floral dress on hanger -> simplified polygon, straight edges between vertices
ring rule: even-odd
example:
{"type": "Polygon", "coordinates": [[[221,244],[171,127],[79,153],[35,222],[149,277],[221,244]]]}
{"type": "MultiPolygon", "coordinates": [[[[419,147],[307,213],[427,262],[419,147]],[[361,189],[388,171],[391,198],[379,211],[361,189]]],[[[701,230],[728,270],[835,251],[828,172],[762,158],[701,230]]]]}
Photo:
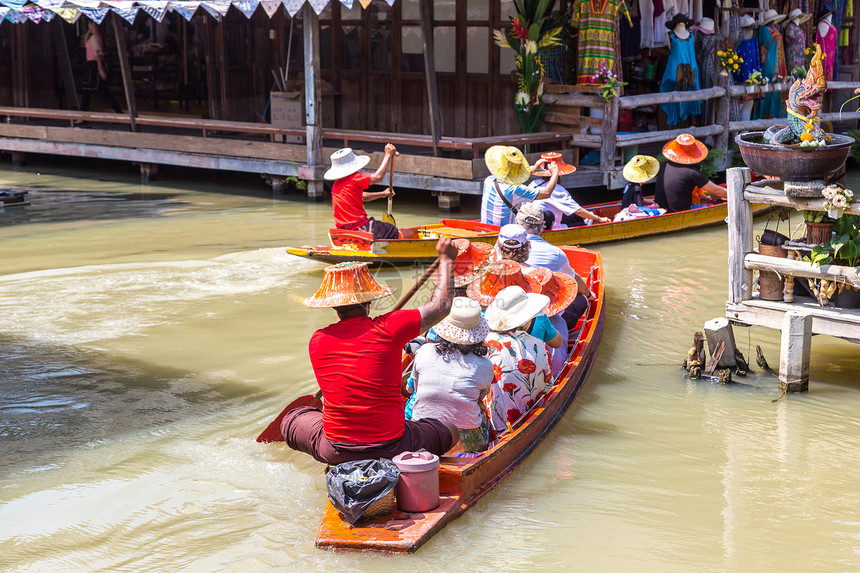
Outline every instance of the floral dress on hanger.
{"type": "Polygon", "coordinates": [[[828,82],[834,79],[834,70],[836,58],[838,31],[832,23],[827,23],[828,27],[827,33],[823,37],[816,26],[816,34],[817,42],[821,47],[822,51],[826,56],[822,62],[825,74],[825,78],[828,82]]]}
{"type": "Polygon", "coordinates": [[[786,67],[787,72],[790,73],[794,68],[799,67],[805,68],[805,56],[804,52],[806,48],[806,34],[800,26],[792,20],[785,29],[784,37],[785,45],[786,67]]]}
{"type": "MultiPolygon", "coordinates": [[[[695,35],[692,31],[687,39],[681,40],[671,30],[668,34],[670,43],[670,52],[665,71],[660,84],[660,92],[681,91],[691,91],[700,89],[699,72],[694,49],[695,43],[695,35]]],[[[676,125],[685,120],[691,115],[697,115],[701,113],[702,101],[693,101],[691,102],[671,103],[659,104],[668,116],[667,125],[676,125]]]]}

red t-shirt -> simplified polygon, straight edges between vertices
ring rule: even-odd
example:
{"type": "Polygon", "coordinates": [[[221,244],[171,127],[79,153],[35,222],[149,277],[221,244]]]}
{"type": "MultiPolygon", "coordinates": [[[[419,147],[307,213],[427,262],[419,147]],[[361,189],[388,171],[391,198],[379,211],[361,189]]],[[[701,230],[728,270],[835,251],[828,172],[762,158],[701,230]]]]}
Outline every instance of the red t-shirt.
{"type": "Polygon", "coordinates": [[[401,359],[403,346],[420,333],[421,316],[418,308],[392,312],[375,318],[361,317],[345,319],[315,332],[309,343],[309,352],[312,365],[324,398],[323,421],[324,434],[331,441],[364,444],[382,442],[401,437],[404,431],[404,405],[401,395],[401,359]]]}
{"type": "Polygon", "coordinates": [[[364,207],[363,192],[370,187],[370,174],[358,172],[342,178],[335,181],[332,188],[332,202],[335,224],[339,227],[350,225],[365,220],[367,216],[364,207]]]}

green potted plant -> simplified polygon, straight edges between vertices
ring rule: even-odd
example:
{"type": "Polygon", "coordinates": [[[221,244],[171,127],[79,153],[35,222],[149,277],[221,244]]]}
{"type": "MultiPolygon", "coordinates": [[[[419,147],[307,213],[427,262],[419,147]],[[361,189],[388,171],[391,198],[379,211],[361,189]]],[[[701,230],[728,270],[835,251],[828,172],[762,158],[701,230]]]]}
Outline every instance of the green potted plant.
{"type": "MultiPolygon", "coordinates": [[[[845,215],[835,222],[833,237],[826,243],[814,246],[807,261],[816,266],[827,265],[839,265],[849,267],[857,267],[860,262],[860,216],[854,215],[845,215]]],[[[844,283],[840,283],[834,295],[831,299],[837,307],[848,308],[860,308],[860,291],[852,285],[844,283]]]]}

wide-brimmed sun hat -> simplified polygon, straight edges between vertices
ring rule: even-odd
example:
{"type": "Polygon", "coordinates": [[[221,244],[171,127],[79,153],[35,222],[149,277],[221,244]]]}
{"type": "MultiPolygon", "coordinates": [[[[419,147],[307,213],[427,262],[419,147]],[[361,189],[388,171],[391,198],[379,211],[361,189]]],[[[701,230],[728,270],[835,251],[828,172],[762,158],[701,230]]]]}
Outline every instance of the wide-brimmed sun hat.
{"type": "Polygon", "coordinates": [[[756,20],[752,16],[748,15],[743,15],[740,20],[739,24],[741,28],[748,28],[753,27],[757,25],[756,20]]]}
{"type": "Polygon", "coordinates": [[[626,180],[633,183],[646,183],[655,177],[659,171],[659,161],[654,157],[643,155],[635,155],[624,167],[622,173],[626,180]]]}
{"type": "Polygon", "coordinates": [[[536,293],[528,293],[518,286],[510,286],[500,291],[486,310],[486,319],[491,329],[497,332],[506,332],[521,326],[539,314],[546,307],[550,300],[548,296],[536,293]]]}
{"type": "Polygon", "coordinates": [[[789,14],[787,19],[791,21],[796,19],[797,25],[802,24],[812,18],[812,14],[805,13],[799,8],[794,8],[789,14]]]}
{"type": "Polygon", "coordinates": [[[521,265],[517,261],[504,260],[491,262],[487,267],[486,271],[481,277],[469,284],[467,291],[468,297],[478,302],[483,306],[488,306],[499,292],[508,286],[518,286],[527,292],[540,292],[541,286],[538,280],[523,274],[521,265]]]}
{"type": "Polygon", "coordinates": [[[548,169],[548,163],[554,163],[557,165],[559,172],[559,176],[567,175],[576,171],[576,167],[568,164],[564,160],[561,153],[557,152],[550,152],[541,154],[541,159],[545,160],[546,168],[532,171],[532,175],[539,177],[550,177],[551,173],[548,169]]]}
{"type": "Polygon", "coordinates": [[[516,217],[517,224],[523,226],[528,225],[531,227],[538,227],[543,230],[545,217],[544,213],[540,206],[534,202],[520,204],[516,217]]]}
{"type": "Polygon", "coordinates": [[[521,151],[514,147],[497,145],[489,148],[485,154],[485,162],[490,172],[496,179],[505,184],[510,185],[515,185],[523,183],[528,180],[531,174],[530,165],[521,151]]]}
{"type": "Polygon", "coordinates": [[[344,148],[335,152],[330,156],[332,166],[324,175],[324,179],[331,181],[345,177],[358,171],[366,166],[370,160],[370,156],[356,156],[353,152],[351,148],[344,148]]]}
{"type": "Polygon", "coordinates": [[[685,15],[681,13],[676,13],[671,20],[665,22],[665,26],[670,30],[674,29],[678,24],[683,23],[688,29],[694,23],[692,19],[685,15]]]}
{"type": "Polygon", "coordinates": [[[785,19],[786,19],[786,15],[780,13],[773,9],[769,9],[765,11],[762,17],[761,25],[763,26],[767,25],[771,23],[776,23],[780,22],[785,19]]]}
{"type": "Polygon", "coordinates": [[[701,162],[707,157],[708,153],[707,147],[701,142],[691,135],[687,134],[682,134],[668,143],[663,147],[662,154],[670,161],[681,164],[695,164],[701,162]]]}
{"type": "Polygon", "coordinates": [[[695,30],[707,35],[712,35],[715,31],[715,24],[713,19],[708,17],[703,17],[698,24],[691,27],[692,30],[695,30]]]}
{"type": "Polygon", "coordinates": [[[434,330],[439,337],[450,342],[467,345],[480,343],[485,340],[490,330],[487,321],[481,315],[481,306],[477,301],[464,297],[455,297],[452,302],[451,310],[448,316],[433,327],[434,330]]]}
{"type": "MultiPolygon", "coordinates": [[[[454,282],[454,287],[462,287],[467,285],[483,274],[490,260],[493,250],[493,246],[487,243],[471,242],[467,239],[460,238],[452,241],[458,250],[458,254],[453,264],[454,282]]],[[[439,283],[439,270],[433,273],[433,280],[439,283]]]]}
{"type": "Polygon", "coordinates": [[[396,290],[392,287],[384,286],[380,284],[371,276],[366,262],[344,262],[325,267],[325,274],[322,283],[314,295],[304,300],[305,305],[312,308],[322,308],[343,306],[367,302],[388,296],[396,290]]]}
{"type": "Polygon", "coordinates": [[[541,289],[540,293],[549,297],[549,302],[545,310],[546,316],[553,316],[561,312],[569,306],[576,296],[578,292],[578,287],[575,277],[562,272],[555,272],[545,267],[534,267],[525,274],[532,277],[537,278],[541,285],[541,289]]]}

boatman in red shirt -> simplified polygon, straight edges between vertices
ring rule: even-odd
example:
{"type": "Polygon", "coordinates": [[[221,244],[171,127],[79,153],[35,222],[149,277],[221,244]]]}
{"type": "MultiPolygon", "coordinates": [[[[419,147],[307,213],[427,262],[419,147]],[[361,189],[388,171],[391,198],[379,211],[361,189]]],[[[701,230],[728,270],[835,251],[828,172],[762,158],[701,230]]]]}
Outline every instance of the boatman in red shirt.
{"type": "Polygon", "coordinates": [[[334,181],[332,189],[332,202],[334,218],[337,228],[370,232],[375,240],[386,240],[399,238],[399,231],[395,225],[368,217],[363,203],[395,195],[392,189],[376,192],[366,191],[370,186],[381,183],[388,170],[391,158],[396,152],[395,146],[389,143],[385,147],[384,157],[378,169],[372,174],[359,172],[370,160],[370,156],[356,156],[350,148],[340,149],[331,155],[331,167],[324,175],[325,180],[334,181]]]}
{"type": "Polygon", "coordinates": [[[301,407],[289,412],[282,421],[281,430],[288,447],[310,454],[318,461],[334,464],[355,460],[393,457],[403,452],[424,449],[440,456],[459,442],[459,431],[454,425],[430,418],[406,422],[401,391],[401,358],[404,345],[448,315],[453,297],[453,262],[459,252],[450,239],[440,238],[436,247],[440,260],[438,282],[429,302],[416,309],[398,310],[370,319],[370,301],[391,295],[393,289],[376,283],[364,262],[348,262],[326,267],[324,281],[315,295],[305,300],[305,305],[314,308],[333,307],[340,321],[313,333],[309,345],[310,360],[323,395],[324,409],[301,407]]]}

